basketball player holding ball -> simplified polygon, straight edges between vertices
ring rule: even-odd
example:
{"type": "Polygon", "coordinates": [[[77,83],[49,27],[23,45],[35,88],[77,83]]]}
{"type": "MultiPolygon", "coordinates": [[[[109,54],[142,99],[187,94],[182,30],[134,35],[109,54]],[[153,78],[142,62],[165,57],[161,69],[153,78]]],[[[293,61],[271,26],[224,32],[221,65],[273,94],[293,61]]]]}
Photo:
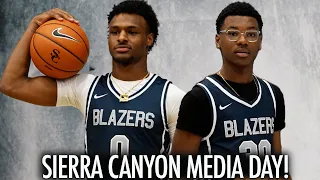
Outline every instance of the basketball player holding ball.
{"type": "Polygon", "coordinates": [[[114,6],[108,17],[109,33],[108,38],[109,50],[112,57],[112,72],[102,76],[96,76],[88,74],[80,74],[67,79],[59,80],[53,79],[46,76],[32,78],[28,77],[30,58],[29,50],[32,37],[37,28],[49,20],[68,21],[76,24],[80,23],[72,15],[60,9],[54,9],[39,15],[33,18],[24,34],[11,55],[0,82],[1,91],[8,96],[37,105],[48,106],[72,106],[77,108],[84,114],[86,126],[85,147],[87,154],[160,154],[168,152],[175,129],[180,103],[185,93],[169,81],[147,70],[147,55],[152,49],[157,40],[159,22],[151,6],[143,1],[125,1],[114,6]]]}

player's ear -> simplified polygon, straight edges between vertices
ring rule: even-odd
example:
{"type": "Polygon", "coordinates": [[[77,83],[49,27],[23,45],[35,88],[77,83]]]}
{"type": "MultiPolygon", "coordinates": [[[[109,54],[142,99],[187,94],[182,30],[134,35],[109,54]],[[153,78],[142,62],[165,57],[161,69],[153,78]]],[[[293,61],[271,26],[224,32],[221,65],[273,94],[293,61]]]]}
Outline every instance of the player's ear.
{"type": "Polygon", "coordinates": [[[216,48],[219,49],[221,48],[220,43],[220,37],[217,33],[215,38],[216,44],[216,48]]]}
{"type": "Polygon", "coordinates": [[[149,47],[153,44],[154,40],[154,34],[153,33],[149,33],[147,39],[147,46],[149,47]]]}

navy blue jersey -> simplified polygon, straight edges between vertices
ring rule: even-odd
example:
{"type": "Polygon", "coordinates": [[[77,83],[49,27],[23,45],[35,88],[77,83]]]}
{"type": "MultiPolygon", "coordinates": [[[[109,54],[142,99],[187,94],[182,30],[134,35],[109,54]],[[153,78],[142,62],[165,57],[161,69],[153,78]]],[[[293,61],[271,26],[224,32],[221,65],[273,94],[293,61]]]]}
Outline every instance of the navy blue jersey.
{"type": "Polygon", "coordinates": [[[168,131],[165,106],[167,90],[170,82],[154,74],[147,83],[138,91],[130,96],[128,102],[119,102],[119,94],[114,87],[110,78],[111,74],[106,74],[108,75],[96,77],[90,88],[87,102],[86,127],[86,153],[91,154],[101,154],[108,155],[119,154],[123,155],[130,154],[162,154],[168,150],[169,142],[169,135],[168,131]]]}
{"type": "Polygon", "coordinates": [[[197,85],[201,87],[206,93],[211,103],[213,125],[209,134],[202,139],[199,150],[200,154],[220,154],[224,155],[229,154],[235,155],[240,154],[247,154],[264,155],[273,153],[273,149],[272,145],[273,141],[274,125],[275,113],[276,115],[275,98],[270,85],[267,81],[261,79],[254,76],[254,80],[257,87],[257,96],[255,100],[251,102],[248,102],[238,96],[228,87],[221,83],[212,76],[209,76],[199,83],[197,85]]]}

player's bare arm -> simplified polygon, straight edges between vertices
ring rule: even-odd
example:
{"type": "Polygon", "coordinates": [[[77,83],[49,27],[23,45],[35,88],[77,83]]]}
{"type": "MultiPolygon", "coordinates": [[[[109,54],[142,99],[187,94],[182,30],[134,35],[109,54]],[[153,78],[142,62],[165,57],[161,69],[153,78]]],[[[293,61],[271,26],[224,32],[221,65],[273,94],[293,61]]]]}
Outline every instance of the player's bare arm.
{"type": "MultiPolygon", "coordinates": [[[[209,132],[211,128],[202,128],[205,127],[211,127],[210,122],[211,118],[209,121],[203,119],[202,115],[207,113],[201,112],[203,108],[199,111],[198,107],[200,107],[203,102],[196,97],[193,93],[189,92],[184,97],[181,103],[180,107],[179,116],[177,122],[177,126],[173,140],[172,151],[173,154],[198,154],[200,145],[202,138],[206,136],[209,132]],[[206,124],[207,121],[210,124],[206,124]]],[[[203,99],[206,101],[206,97],[203,99]]]]}
{"type": "Polygon", "coordinates": [[[57,97],[57,88],[56,81],[51,78],[42,76],[42,77],[29,78],[28,75],[30,63],[30,53],[29,49],[31,40],[34,33],[40,25],[52,19],[56,19],[61,21],[68,20],[75,23],[79,23],[73,16],[66,12],[60,9],[53,9],[46,12],[36,16],[32,19],[27,28],[25,32],[13,51],[10,57],[2,76],[0,80],[0,91],[9,96],[13,98],[34,104],[46,106],[55,106],[57,97]]]}
{"type": "Polygon", "coordinates": [[[281,154],[282,152],[281,140],[280,131],[275,131],[273,135],[273,141],[274,153],[277,154],[281,154]]]}
{"type": "MultiPolygon", "coordinates": [[[[282,154],[281,136],[281,131],[279,130],[280,131],[275,131],[273,135],[273,141],[274,153],[277,154],[282,154]]],[[[292,180],[292,178],[290,174],[289,177],[287,179],[283,178],[280,178],[280,180],[292,180]]]]}
{"type": "Polygon", "coordinates": [[[197,154],[198,152],[198,148],[199,148],[202,137],[198,135],[194,134],[190,132],[178,129],[176,129],[173,142],[172,149],[172,154],[197,154]]]}

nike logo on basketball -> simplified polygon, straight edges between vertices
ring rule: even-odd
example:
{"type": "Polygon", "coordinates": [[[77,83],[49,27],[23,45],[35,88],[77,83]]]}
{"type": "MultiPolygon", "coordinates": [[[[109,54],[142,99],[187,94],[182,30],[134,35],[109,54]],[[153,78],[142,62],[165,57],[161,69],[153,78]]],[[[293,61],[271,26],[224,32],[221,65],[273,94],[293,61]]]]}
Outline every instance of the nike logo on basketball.
{"type": "Polygon", "coordinates": [[[220,104],[219,108],[221,110],[223,110],[230,106],[232,103],[228,104],[224,106],[221,106],[220,104]]]}
{"type": "Polygon", "coordinates": [[[94,96],[94,99],[98,99],[103,97],[109,94],[97,95],[96,93],[94,96]]]}
{"type": "Polygon", "coordinates": [[[52,33],[52,34],[54,37],[68,39],[76,42],[80,42],[78,40],[73,37],[66,34],[64,34],[60,32],[59,31],[63,28],[59,28],[55,29],[52,33]]]}

